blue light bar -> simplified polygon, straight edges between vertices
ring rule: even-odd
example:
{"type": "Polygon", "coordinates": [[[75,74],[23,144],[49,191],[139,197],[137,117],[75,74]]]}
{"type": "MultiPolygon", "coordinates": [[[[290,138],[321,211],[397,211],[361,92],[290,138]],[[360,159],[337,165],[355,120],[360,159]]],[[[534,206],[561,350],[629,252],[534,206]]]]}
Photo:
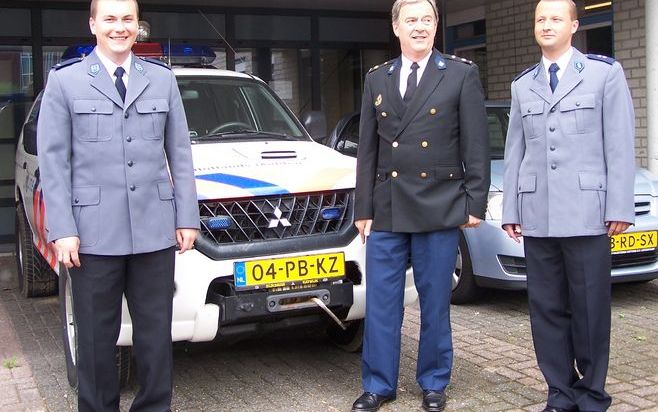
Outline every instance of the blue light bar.
{"type": "Polygon", "coordinates": [[[321,211],[321,216],[323,220],[336,220],[340,218],[342,213],[340,208],[332,207],[326,207],[328,208],[323,208],[321,211]]]}
{"type": "Polygon", "coordinates": [[[171,63],[173,64],[200,63],[206,65],[212,63],[216,57],[216,53],[209,47],[204,45],[184,44],[162,44],[163,51],[163,55],[168,58],[171,57],[171,63]]]}
{"type": "Polygon", "coordinates": [[[218,216],[205,219],[204,220],[205,223],[210,230],[225,230],[229,229],[232,225],[233,221],[230,216],[218,215],[218,216]]]}
{"type": "Polygon", "coordinates": [[[95,46],[93,45],[74,45],[76,46],[71,46],[66,49],[61,58],[62,61],[68,60],[73,58],[82,57],[89,55],[93,50],[95,46]]]}

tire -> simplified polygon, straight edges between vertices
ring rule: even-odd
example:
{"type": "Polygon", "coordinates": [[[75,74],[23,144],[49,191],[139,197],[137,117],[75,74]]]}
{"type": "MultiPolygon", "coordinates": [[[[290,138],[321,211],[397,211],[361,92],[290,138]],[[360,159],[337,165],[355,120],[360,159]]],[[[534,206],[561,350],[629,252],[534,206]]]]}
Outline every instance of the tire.
{"type": "Polygon", "coordinates": [[[456,265],[453,275],[452,286],[451,303],[456,305],[470,303],[476,300],[480,297],[482,290],[476,283],[469,251],[467,243],[463,232],[460,232],[460,235],[456,265]]]}
{"type": "Polygon", "coordinates": [[[363,343],[364,319],[362,319],[346,322],[347,329],[344,330],[336,324],[332,322],[327,329],[327,334],[332,343],[341,349],[347,352],[353,353],[361,351],[363,343]]]}
{"type": "Polygon", "coordinates": [[[31,229],[28,222],[23,204],[19,202],[16,208],[16,253],[16,259],[19,289],[21,293],[24,297],[39,297],[55,295],[57,292],[58,284],[57,275],[48,264],[36,248],[32,241],[33,237],[31,229]]]}
{"type": "MultiPolygon", "coordinates": [[[[60,317],[65,355],[68,382],[72,388],[77,389],[78,384],[77,363],[77,349],[78,345],[77,336],[77,326],[73,309],[74,303],[70,285],[70,278],[67,270],[61,270],[59,280],[59,299],[60,317]]],[[[132,369],[132,347],[128,346],[118,346],[116,357],[117,369],[120,389],[126,387],[130,380],[132,369]]]]}

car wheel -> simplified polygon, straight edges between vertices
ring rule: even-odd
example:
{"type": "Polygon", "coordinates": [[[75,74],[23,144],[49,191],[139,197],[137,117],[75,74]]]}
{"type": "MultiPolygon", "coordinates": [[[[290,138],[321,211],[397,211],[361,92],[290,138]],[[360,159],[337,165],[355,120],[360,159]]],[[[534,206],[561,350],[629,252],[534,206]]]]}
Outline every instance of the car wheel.
{"type": "MultiPolygon", "coordinates": [[[[59,296],[60,318],[61,323],[68,381],[71,387],[77,388],[78,384],[77,364],[78,354],[77,325],[73,309],[74,303],[68,270],[62,270],[59,279],[59,296]]],[[[120,388],[124,388],[128,383],[131,375],[132,361],[132,351],[130,346],[118,346],[116,358],[118,373],[119,384],[120,388]]]]}
{"type": "Polygon", "coordinates": [[[350,353],[359,352],[362,348],[363,341],[364,321],[363,319],[350,321],[346,322],[345,323],[348,329],[344,330],[339,326],[332,322],[327,329],[327,334],[332,342],[338,347],[343,350],[350,353]]]}
{"type": "Polygon", "coordinates": [[[480,287],[476,284],[467,243],[463,232],[460,232],[460,236],[456,263],[452,281],[452,287],[451,304],[463,304],[472,302],[478,298],[482,292],[480,287]]]}
{"type": "Polygon", "coordinates": [[[19,202],[16,208],[16,253],[16,258],[19,289],[21,293],[24,297],[33,297],[50,296],[57,293],[57,275],[43,258],[32,242],[33,236],[28,222],[23,204],[19,202]]]}

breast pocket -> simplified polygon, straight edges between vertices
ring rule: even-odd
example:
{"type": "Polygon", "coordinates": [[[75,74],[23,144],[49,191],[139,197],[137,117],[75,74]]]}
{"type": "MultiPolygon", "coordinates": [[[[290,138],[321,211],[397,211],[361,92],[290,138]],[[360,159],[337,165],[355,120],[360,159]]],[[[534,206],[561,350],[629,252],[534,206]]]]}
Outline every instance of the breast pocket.
{"type": "Polygon", "coordinates": [[[73,100],[73,110],[74,114],[72,119],[73,131],[74,137],[80,140],[94,142],[111,140],[113,128],[113,102],[104,100],[73,100]]]}
{"type": "Polygon", "coordinates": [[[140,127],[143,139],[162,139],[164,135],[166,121],[169,110],[168,100],[164,99],[146,99],[135,102],[136,111],[139,113],[140,119],[140,127]]]}
{"type": "Polygon", "coordinates": [[[598,125],[602,122],[596,120],[597,109],[596,111],[596,98],[592,93],[587,95],[573,96],[565,97],[560,103],[559,107],[561,114],[561,124],[567,134],[580,134],[592,132],[594,129],[594,125],[598,125]]]}
{"type": "Polygon", "coordinates": [[[535,101],[521,104],[521,110],[523,122],[524,135],[529,139],[535,138],[542,134],[545,128],[544,109],[544,101],[535,101]]]}

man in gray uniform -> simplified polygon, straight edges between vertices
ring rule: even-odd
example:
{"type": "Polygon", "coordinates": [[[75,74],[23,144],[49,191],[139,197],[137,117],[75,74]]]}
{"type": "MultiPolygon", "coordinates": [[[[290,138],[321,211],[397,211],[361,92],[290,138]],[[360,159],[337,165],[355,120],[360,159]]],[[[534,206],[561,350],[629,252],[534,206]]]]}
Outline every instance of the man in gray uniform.
{"type": "Polygon", "coordinates": [[[138,6],[135,0],[92,0],[89,25],[98,45],[88,57],[66,61],[56,66],[50,73],[41,106],[38,127],[39,164],[46,207],[49,241],[55,242],[59,259],[70,272],[79,347],[77,363],[79,411],[119,411],[119,392],[115,353],[121,318],[122,294],[127,300],[133,327],[133,351],[136,360],[140,389],[130,411],[166,411],[170,409],[172,380],[171,330],[175,245],[183,252],[191,248],[198,233],[199,219],[190,145],[185,115],[174,74],[163,64],[136,58],[131,52],[138,30],[138,6]]]}
{"type": "Polygon", "coordinates": [[[529,305],[533,337],[538,364],[548,384],[547,411],[605,411],[612,400],[604,389],[608,365],[611,313],[611,258],[609,237],[624,232],[634,221],[634,113],[631,97],[621,66],[611,58],[597,55],[584,55],[571,46],[571,40],[578,27],[575,4],[570,0],[543,0],[538,3],[535,14],[535,36],[543,55],[541,62],[523,72],[511,85],[512,104],[505,156],[503,227],[516,242],[523,234],[527,269],[529,305]]]}

